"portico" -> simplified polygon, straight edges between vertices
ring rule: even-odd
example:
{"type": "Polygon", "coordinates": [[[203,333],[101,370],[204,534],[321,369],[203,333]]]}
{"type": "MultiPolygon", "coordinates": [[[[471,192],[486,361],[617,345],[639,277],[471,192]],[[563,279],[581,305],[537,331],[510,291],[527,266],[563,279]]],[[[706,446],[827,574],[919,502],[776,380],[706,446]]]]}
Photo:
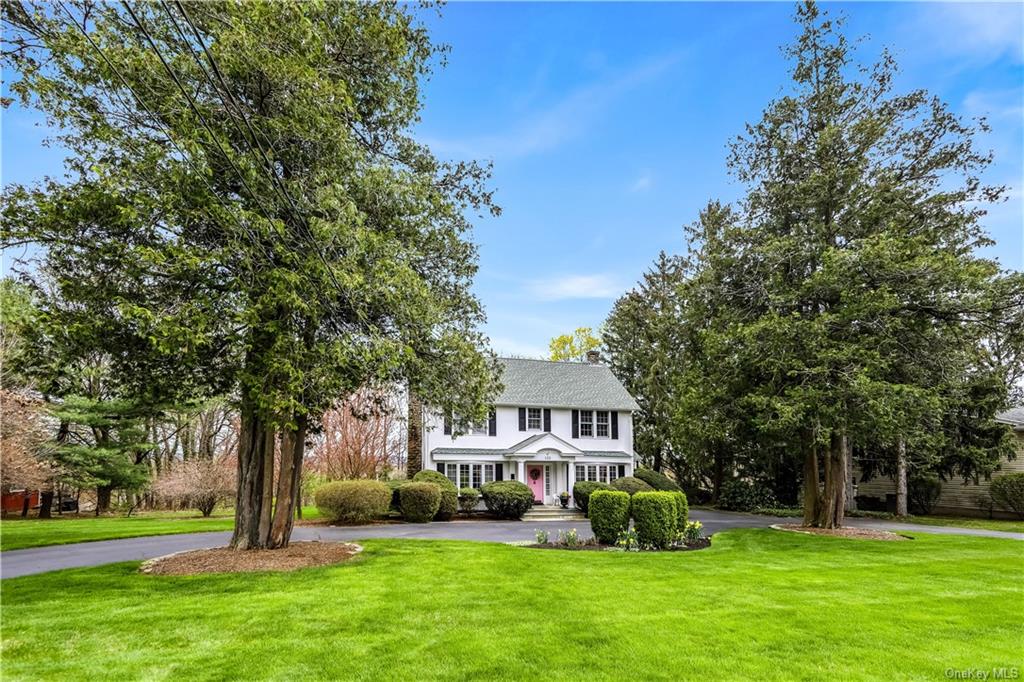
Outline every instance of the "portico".
{"type": "Polygon", "coordinates": [[[586,456],[583,451],[551,433],[542,433],[532,436],[509,448],[505,456],[509,463],[509,471],[515,471],[515,479],[526,483],[534,493],[535,502],[539,504],[560,504],[559,495],[563,492],[571,492],[575,482],[575,464],[577,459],[586,456]]]}

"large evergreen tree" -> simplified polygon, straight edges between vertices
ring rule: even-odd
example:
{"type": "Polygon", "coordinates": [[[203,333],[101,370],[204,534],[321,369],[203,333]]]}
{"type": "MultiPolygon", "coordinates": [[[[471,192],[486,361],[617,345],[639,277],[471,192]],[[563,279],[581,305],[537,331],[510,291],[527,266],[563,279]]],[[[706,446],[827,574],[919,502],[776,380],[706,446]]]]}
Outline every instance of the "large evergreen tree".
{"type": "Polygon", "coordinates": [[[67,180],[7,189],[4,199],[4,243],[36,242],[69,269],[54,268],[67,301],[108,300],[113,310],[101,325],[137,354],[116,354],[114,370],[132,375],[145,361],[148,391],[161,400],[179,390],[173,367],[215,392],[225,386],[237,395],[242,422],[234,548],[279,547],[289,542],[307,427],[333,401],[363,387],[390,387],[403,382],[424,401],[471,420],[481,418],[496,387],[496,365],[478,329],[483,310],[469,291],[477,254],[467,238],[467,211],[496,210],[483,183],[487,173],[475,164],[444,164],[409,136],[422,102],[419,84],[439,51],[415,18],[415,9],[395,3],[181,2],[99,4],[86,0],[73,3],[4,3],[5,57],[13,75],[10,91],[44,113],[63,131],[58,138],[69,151],[67,180]]]}

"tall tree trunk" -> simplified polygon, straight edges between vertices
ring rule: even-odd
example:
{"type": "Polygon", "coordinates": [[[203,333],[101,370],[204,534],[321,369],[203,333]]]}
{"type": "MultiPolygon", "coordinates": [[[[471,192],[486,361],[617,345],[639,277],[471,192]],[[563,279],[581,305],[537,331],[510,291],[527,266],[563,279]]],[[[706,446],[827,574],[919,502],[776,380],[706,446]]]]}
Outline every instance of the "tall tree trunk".
{"type": "Polygon", "coordinates": [[[663,446],[659,446],[656,450],[654,456],[652,464],[652,469],[657,472],[661,472],[663,465],[663,454],[662,450],[663,446]]]}
{"type": "Polygon", "coordinates": [[[98,486],[96,489],[96,513],[97,517],[101,513],[108,512],[110,507],[112,488],[109,484],[104,486],[98,486]]]}
{"type": "Polygon", "coordinates": [[[27,518],[31,505],[31,491],[26,490],[23,494],[23,498],[22,509],[20,514],[21,518],[27,518]]]}
{"type": "Polygon", "coordinates": [[[270,509],[264,510],[265,490],[265,479],[273,480],[273,460],[274,430],[258,415],[251,401],[245,401],[242,407],[237,463],[238,476],[235,511],[235,525],[230,547],[234,549],[249,549],[262,548],[265,536],[260,531],[262,518],[269,518],[270,509]],[[270,466],[268,470],[265,452],[270,450],[270,466]]]}
{"type": "Polygon", "coordinates": [[[851,512],[857,510],[854,490],[853,463],[853,442],[850,437],[844,435],[843,439],[844,443],[846,467],[845,486],[845,504],[844,508],[845,512],[851,512]]]}
{"type": "Polygon", "coordinates": [[[276,501],[272,525],[266,547],[271,548],[282,548],[288,545],[293,527],[298,496],[306,432],[306,416],[296,416],[296,428],[283,431],[281,435],[281,461],[277,484],[276,501]]]}
{"type": "Polygon", "coordinates": [[[820,500],[819,479],[819,471],[817,447],[812,435],[804,438],[804,458],[803,481],[804,488],[803,501],[803,526],[814,526],[818,520],[820,500]]]}
{"type": "Polygon", "coordinates": [[[837,528],[842,526],[844,518],[846,487],[846,449],[844,441],[844,436],[841,432],[833,430],[830,435],[830,441],[828,450],[824,460],[824,485],[817,525],[824,528],[837,528]]]}
{"type": "Polygon", "coordinates": [[[40,498],[40,503],[39,518],[44,519],[52,518],[52,505],[54,497],[54,491],[52,486],[48,489],[41,491],[40,498]]]}
{"type": "Polygon", "coordinates": [[[902,437],[898,440],[897,451],[896,493],[896,512],[897,516],[906,516],[908,512],[907,475],[906,443],[902,437]]]}

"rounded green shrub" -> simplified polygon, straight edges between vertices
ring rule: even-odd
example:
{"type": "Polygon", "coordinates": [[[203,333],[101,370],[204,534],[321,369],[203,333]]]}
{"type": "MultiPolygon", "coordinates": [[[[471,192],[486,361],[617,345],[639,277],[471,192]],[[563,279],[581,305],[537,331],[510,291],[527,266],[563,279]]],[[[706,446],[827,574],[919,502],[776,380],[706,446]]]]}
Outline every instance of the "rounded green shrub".
{"type": "Polygon", "coordinates": [[[721,509],[733,511],[743,511],[748,512],[763,508],[767,509],[774,508],[778,506],[774,496],[770,490],[761,484],[742,479],[733,479],[724,483],[721,488],[717,505],[721,509]]]}
{"type": "Polygon", "coordinates": [[[441,502],[435,520],[442,521],[448,521],[454,516],[458,508],[458,490],[453,482],[444,475],[436,471],[430,470],[423,470],[414,475],[412,480],[416,482],[430,482],[435,484],[441,489],[441,502]]]}
{"type": "Polygon", "coordinates": [[[620,533],[628,529],[630,517],[630,494],[621,491],[607,490],[596,490],[590,495],[589,504],[589,516],[593,532],[599,542],[610,545],[615,543],[620,533]]]}
{"type": "Polygon", "coordinates": [[[662,473],[646,468],[640,467],[634,473],[634,477],[643,481],[656,490],[674,492],[681,492],[681,488],[677,484],[662,473]]]}
{"type": "Polygon", "coordinates": [[[349,480],[331,482],[321,486],[314,493],[315,504],[323,517],[332,522],[351,523],[364,523],[387,513],[391,497],[391,491],[386,484],[373,480],[349,480]]]}
{"type": "Polygon", "coordinates": [[[475,511],[477,507],[480,496],[480,492],[473,488],[463,488],[459,490],[459,495],[458,500],[461,511],[468,513],[475,511]]]}
{"type": "Polygon", "coordinates": [[[993,501],[999,506],[1024,518],[1024,472],[1020,472],[1003,475],[993,478],[991,485],[990,492],[993,501]]]}
{"type": "Polygon", "coordinates": [[[575,506],[582,511],[585,515],[588,514],[588,501],[593,492],[600,490],[611,490],[610,486],[604,483],[596,482],[581,481],[576,483],[573,488],[573,495],[575,506]]]}
{"type": "Polygon", "coordinates": [[[439,486],[432,482],[414,482],[406,482],[399,490],[401,512],[406,521],[417,523],[423,523],[428,522],[434,518],[440,506],[442,494],[439,486]]]}
{"type": "Polygon", "coordinates": [[[642,547],[650,547],[660,549],[667,548],[676,536],[678,507],[673,493],[658,491],[640,492],[633,495],[631,501],[631,508],[638,539],[642,547]]]}
{"type": "Polygon", "coordinates": [[[912,513],[925,515],[930,514],[942,491],[942,483],[938,476],[931,475],[912,476],[908,482],[907,492],[908,498],[908,505],[912,513]]]}
{"type": "Polygon", "coordinates": [[[676,511],[677,529],[681,531],[686,527],[688,520],[688,511],[689,509],[687,497],[683,492],[664,491],[672,495],[676,505],[676,511]]]}
{"type": "Polygon", "coordinates": [[[618,490],[633,495],[640,492],[650,492],[654,489],[645,482],[638,478],[631,476],[615,479],[611,485],[612,489],[618,490]]]}
{"type": "Polygon", "coordinates": [[[484,484],[481,491],[487,509],[499,518],[506,519],[519,519],[533,506],[533,493],[526,484],[518,481],[498,481],[484,484]]]}

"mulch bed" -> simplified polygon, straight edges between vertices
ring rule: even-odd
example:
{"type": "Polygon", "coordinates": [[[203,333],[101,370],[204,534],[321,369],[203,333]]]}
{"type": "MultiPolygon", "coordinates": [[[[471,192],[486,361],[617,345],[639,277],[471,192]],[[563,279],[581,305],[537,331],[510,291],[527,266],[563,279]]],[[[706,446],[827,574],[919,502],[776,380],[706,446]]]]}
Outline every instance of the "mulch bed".
{"type": "MultiPolygon", "coordinates": [[[[522,545],[522,546],[535,549],[555,549],[571,551],[611,551],[617,549],[611,546],[594,543],[585,544],[573,547],[568,547],[562,544],[552,543],[531,543],[522,545]]],[[[703,538],[697,542],[658,551],[676,552],[698,550],[707,548],[711,546],[711,542],[710,538],[703,538]]]]}
{"type": "Polygon", "coordinates": [[[352,543],[324,542],[292,542],[287,548],[270,550],[233,550],[226,548],[215,548],[177,553],[149,560],[142,564],[140,572],[159,575],[190,575],[212,573],[227,573],[269,571],[293,571],[308,567],[323,566],[345,562],[362,551],[362,547],[352,543]]]}
{"type": "Polygon", "coordinates": [[[787,531],[808,534],[857,539],[892,541],[901,541],[911,539],[889,531],[860,528],[845,528],[831,529],[807,527],[795,524],[785,524],[783,525],[773,525],[772,528],[787,531]]]}

